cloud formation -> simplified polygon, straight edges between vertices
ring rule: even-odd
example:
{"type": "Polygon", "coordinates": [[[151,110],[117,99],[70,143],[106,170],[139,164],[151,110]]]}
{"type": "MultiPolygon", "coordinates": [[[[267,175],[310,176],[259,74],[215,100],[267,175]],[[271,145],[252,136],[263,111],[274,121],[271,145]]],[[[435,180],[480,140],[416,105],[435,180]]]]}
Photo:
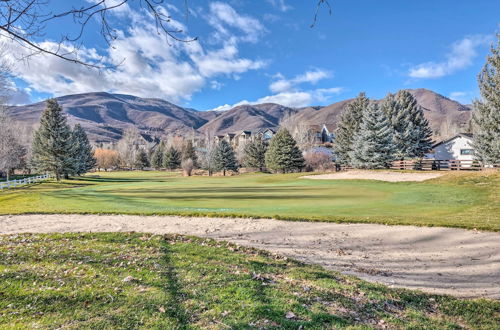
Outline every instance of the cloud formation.
{"type": "Polygon", "coordinates": [[[330,78],[333,76],[332,73],[326,70],[318,69],[314,69],[306,72],[291,79],[287,79],[279,73],[274,77],[278,79],[271,83],[269,87],[272,92],[277,93],[282,93],[295,91],[298,89],[300,84],[306,83],[315,84],[323,79],[330,78]]]}
{"type": "Polygon", "coordinates": [[[469,36],[452,44],[450,52],[447,55],[446,61],[436,62],[428,62],[417,65],[411,68],[408,73],[409,77],[414,78],[440,78],[452,74],[457,71],[472,65],[472,61],[477,55],[476,47],[487,45],[492,42],[492,37],[483,35],[475,35],[473,36],[469,36]]]}
{"type": "MultiPolygon", "coordinates": [[[[265,29],[259,21],[251,17],[238,14],[231,6],[218,2],[210,4],[212,25],[220,36],[225,38],[219,44],[208,47],[196,41],[185,43],[167,43],[164,36],[158,34],[155,26],[144,16],[148,13],[132,11],[127,6],[128,16],[133,21],[127,31],[118,31],[119,38],[102,51],[83,47],[78,50],[78,57],[87,62],[118,65],[113,69],[95,70],[48,55],[40,54],[30,57],[28,61],[20,62],[19,58],[27,54],[27,50],[5,38],[1,40],[9,47],[9,52],[17,64],[13,69],[13,73],[38,92],[46,92],[57,96],[61,95],[105,90],[111,92],[130,94],[146,97],[161,97],[173,102],[190,99],[195,92],[206,86],[214,88],[217,84],[217,77],[235,77],[250,70],[257,70],[267,65],[266,61],[240,57],[238,46],[240,42],[254,42],[261,36],[265,29]]],[[[44,41],[39,44],[46,48],[56,50],[60,45],[51,41],[44,41]]],[[[171,20],[172,28],[188,31],[179,21],[171,20]]],[[[71,53],[75,48],[70,44],[63,44],[61,51],[71,53]]],[[[117,15],[123,15],[121,10],[117,15]]]]}
{"type": "Polygon", "coordinates": [[[290,107],[303,107],[319,103],[328,102],[333,96],[341,93],[344,89],[340,87],[327,88],[303,89],[299,85],[304,83],[315,84],[322,80],[333,76],[331,72],[319,69],[316,69],[305,72],[290,79],[286,79],[283,75],[278,73],[274,76],[274,80],[269,87],[274,94],[262,97],[254,101],[244,100],[232,105],[226,104],[213,109],[215,111],[225,111],[239,105],[247,104],[275,103],[290,107]]]}

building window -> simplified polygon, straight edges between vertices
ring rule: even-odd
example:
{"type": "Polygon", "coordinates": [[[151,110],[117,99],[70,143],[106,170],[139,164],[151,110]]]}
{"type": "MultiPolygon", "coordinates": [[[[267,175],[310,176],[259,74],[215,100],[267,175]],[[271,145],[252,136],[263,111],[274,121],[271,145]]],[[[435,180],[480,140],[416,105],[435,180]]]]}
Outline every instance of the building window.
{"type": "Polygon", "coordinates": [[[472,149],[461,149],[460,152],[461,155],[472,155],[474,154],[474,150],[472,149]]]}

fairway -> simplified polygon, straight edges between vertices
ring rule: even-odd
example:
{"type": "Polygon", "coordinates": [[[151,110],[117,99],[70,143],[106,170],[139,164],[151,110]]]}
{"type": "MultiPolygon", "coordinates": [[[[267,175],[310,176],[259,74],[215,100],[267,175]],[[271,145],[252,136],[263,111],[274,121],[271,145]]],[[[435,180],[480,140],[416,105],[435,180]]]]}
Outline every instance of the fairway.
{"type": "Polygon", "coordinates": [[[500,173],[451,173],[439,178],[423,182],[385,182],[369,180],[309,180],[300,178],[303,174],[250,174],[228,177],[182,177],[178,173],[160,172],[100,172],[80,178],[58,182],[47,182],[13,190],[0,192],[0,214],[47,213],[92,213],[190,215],[249,217],[263,217],[294,220],[306,220],[442,226],[482,229],[500,231],[500,173]]]}

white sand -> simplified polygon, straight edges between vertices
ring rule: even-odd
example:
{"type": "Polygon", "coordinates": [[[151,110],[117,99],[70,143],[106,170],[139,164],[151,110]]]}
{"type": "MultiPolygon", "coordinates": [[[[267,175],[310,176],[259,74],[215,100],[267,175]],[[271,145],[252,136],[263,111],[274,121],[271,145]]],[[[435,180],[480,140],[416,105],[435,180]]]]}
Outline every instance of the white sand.
{"type": "Polygon", "coordinates": [[[318,175],[311,175],[300,177],[308,179],[333,180],[360,179],[376,180],[394,182],[423,181],[439,177],[443,175],[442,173],[432,172],[408,172],[386,171],[351,170],[349,171],[318,175]]]}
{"type": "Polygon", "coordinates": [[[30,232],[35,233],[64,232],[145,232],[162,234],[169,233],[187,234],[230,241],[238,244],[266,250],[342,272],[355,275],[364,279],[398,287],[417,288],[433,293],[442,293],[465,297],[484,297],[500,299],[500,233],[484,232],[447,228],[402,226],[388,226],[373,224],[341,224],[314,222],[291,222],[263,219],[202,218],[165,216],[157,217],[115,215],[111,216],[81,215],[20,215],[16,216],[0,216],[0,233],[9,234],[30,232]]]}

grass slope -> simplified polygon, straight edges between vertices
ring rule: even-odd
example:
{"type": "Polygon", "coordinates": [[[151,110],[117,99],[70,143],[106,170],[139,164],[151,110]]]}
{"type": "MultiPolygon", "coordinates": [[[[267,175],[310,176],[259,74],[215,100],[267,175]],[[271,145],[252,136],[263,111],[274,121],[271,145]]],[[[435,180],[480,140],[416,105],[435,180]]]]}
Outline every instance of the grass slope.
{"type": "Polygon", "coordinates": [[[423,182],[405,182],[395,183],[367,180],[314,180],[300,179],[301,174],[272,175],[266,174],[252,174],[229,177],[182,177],[174,173],[158,172],[116,172],[112,173],[99,173],[99,177],[87,177],[59,182],[49,182],[9,191],[0,192],[0,214],[45,213],[103,213],[185,215],[272,217],[280,219],[358,222],[461,227],[500,231],[500,173],[452,173],[440,178],[423,182]]]}
{"type": "Polygon", "coordinates": [[[336,327],[369,328],[476,328],[490,329],[500,325],[500,302],[487,300],[462,300],[445,296],[430,295],[403,289],[392,289],[326,270],[318,266],[310,266],[280,257],[222,242],[181,236],[157,236],[138,234],[114,234],[82,234],[20,235],[0,236],[0,328],[172,328],[195,329],[226,328],[266,328],[315,329],[336,327]]]}

